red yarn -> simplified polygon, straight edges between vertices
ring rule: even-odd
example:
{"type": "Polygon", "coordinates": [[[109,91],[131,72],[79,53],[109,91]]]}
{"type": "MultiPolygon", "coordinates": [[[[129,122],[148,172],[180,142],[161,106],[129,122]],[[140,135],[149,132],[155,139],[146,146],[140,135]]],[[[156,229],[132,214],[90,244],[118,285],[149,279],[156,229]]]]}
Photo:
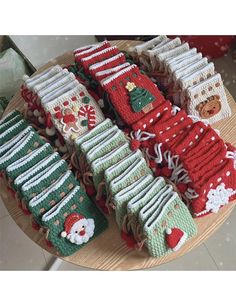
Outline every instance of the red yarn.
{"type": "Polygon", "coordinates": [[[131,249],[135,248],[135,247],[137,243],[132,234],[129,234],[125,233],[122,229],[121,233],[121,237],[125,242],[128,248],[133,248],[131,249]]]}
{"type": "Polygon", "coordinates": [[[46,242],[47,247],[52,248],[53,246],[53,245],[50,241],[45,239],[45,244],[46,242]]]}
{"type": "Polygon", "coordinates": [[[152,168],[156,168],[157,165],[155,161],[153,160],[149,160],[149,167],[152,168]]]}
{"type": "Polygon", "coordinates": [[[39,231],[40,227],[40,225],[33,221],[32,224],[32,228],[37,231],[39,231]]]}
{"type": "Polygon", "coordinates": [[[131,150],[135,151],[135,150],[139,149],[140,145],[141,145],[140,141],[139,141],[136,139],[132,139],[130,143],[130,146],[131,150]]]}
{"type": "Polygon", "coordinates": [[[182,193],[185,193],[188,187],[187,184],[182,183],[178,183],[177,186],[178,190],[182,193]]]}
{"type": "Polygon", "coordinates": [[[86,193],[89,194],[87,195],[91,197],[95,195],[96,193],[96,188],[95,190],[94,186],[87,186],[85,187],[86,189],[86,193]]]}
{"type": "Polygon", "coordinates": [[[172,172],[172,170],[167,167],[163,167],[161,170],[162,175],[169,178],[171,176],[172,172]]]}
{"type": "Polygon", "coordinates": [[[16,194],[16,193],[12,188],[8,186],[7,188],[9,192],[12,196],[14,199],[16,194]]]}
{"type": "Polygon", "coordinates": [[[157,167],[155,171],[155,176],[157,177],[162,175],[162,169],[158,167],[157,167]]]}

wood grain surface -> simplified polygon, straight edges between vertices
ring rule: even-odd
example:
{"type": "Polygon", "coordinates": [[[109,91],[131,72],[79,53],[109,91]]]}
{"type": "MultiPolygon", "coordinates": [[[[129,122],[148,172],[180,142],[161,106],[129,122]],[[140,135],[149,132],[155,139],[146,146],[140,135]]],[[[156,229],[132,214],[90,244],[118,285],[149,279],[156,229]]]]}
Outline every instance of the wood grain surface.
{"type": "MultiPolygon", "coordinates": [[[[128,249],[120,237],[120,234],[113,215],[109,215],[109,228],[94,240],[89,243],[73,255],[68,257],[59,257],[66,261],[77,265],[94,269],[107,270],[125,270],[144,269],[160,265],[168,262],[190,251],[202,243],[218,229],[230,215],[236,203],[235,201],[224,207],[216,214],[212,214],[195,220],[198,227],[198,235],[190,240],[178,251],[158,259],[150,257],[145,249],[141,251],[128,249]]],[[[46,245],[44,235],[31,227],[30,218],[24,214],[18,207],[16,201],[7,190],[4,180],[0,180],[0,193],[3,201],[9,213],[13,219],[26,235],[41,247],[56,256],[57,254],[54,249],[50,248],[46,245]]],[[[213,125],[213,127],[219,130],[222,138],[226,141],[236,145],[236,103],[226,88],[226,93],[232,112],[232,116],[213,125]]],[[[38,72],[43,70],[48,67],[56,64],[67,65],[73,62],[73,56],[72,52],[68,52],[43,66],[38,72]]],[[[6,114],[14,109],[23,110],[23,101],[19,92],[13,97],[4,114],[6,114]]],[[[126,41],[115,41],[111,43],[118,46],[122,50],[127,50],[128,46],[138,44],[138,42],[126,41]]]]}

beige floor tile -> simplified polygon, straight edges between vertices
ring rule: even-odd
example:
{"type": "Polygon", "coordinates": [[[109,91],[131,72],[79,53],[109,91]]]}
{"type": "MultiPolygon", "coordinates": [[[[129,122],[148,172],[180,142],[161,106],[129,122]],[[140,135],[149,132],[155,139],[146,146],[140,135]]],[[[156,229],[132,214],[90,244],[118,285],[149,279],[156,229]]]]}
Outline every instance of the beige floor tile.
{"type": "Polygon", "coordinates": [[[38,246],[27,237],[15,223],[9,215],[0,219],[0,270],[45,270],[46,262],[41,248],[38,246]]]}
{"type": "Polygon", "coordinates": [[[61,265],[58,270],[61,271],[87,271],[92,270],[87,268],[82,267],[69,263],[63,261],[61,265]]]}
{"type": "Polygon", "coordinates": [[[205,243],[211,255],[214,259],[218,266],[219,270],[236,270],[236,210],[235,208],[230,217],[226,221],[213,236],[208,239],[205,243]]]}
{"type": "Polygon", "coordinates": [[[1,197],[0,198],[0,218],[1,218],[5,216],[9,215],[8,212],[3,203],[1,197]]]}
{"type": "Polygon", "coordinates": [[[169,263],[156,267],[147,269],[151,271],[156,270],[156,271],[161,270],[170,271],[181,270],[185,271],[204,270],[208,271],[209,270],[217,270],[217,267],[214,261],[209,254],[204,244],[203,244],[198,247],[187,254],[169,263]]]}

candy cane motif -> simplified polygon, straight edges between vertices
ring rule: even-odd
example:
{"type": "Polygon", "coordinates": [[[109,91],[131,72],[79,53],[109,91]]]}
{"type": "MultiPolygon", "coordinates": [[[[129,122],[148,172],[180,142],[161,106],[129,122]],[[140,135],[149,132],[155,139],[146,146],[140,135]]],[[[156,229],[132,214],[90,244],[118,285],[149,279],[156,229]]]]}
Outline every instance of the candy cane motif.
{"type": "Polygon", "coordinates": [[[96,121],[96,117],[95,110],[92,106],[88,105],[86,105],[81,107],[80,108],[78,114],[80,117],[84,117],[87,118],[88,122],[88,129],[92,129],[95,125],[96,121]]]}

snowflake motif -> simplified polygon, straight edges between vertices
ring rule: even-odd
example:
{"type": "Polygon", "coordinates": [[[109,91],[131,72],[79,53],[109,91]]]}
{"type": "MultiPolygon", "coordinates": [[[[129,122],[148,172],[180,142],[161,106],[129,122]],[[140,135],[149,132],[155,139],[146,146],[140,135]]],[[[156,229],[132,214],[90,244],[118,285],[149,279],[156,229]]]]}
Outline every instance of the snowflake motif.
{"type": "Polygon", "coordinates": [[[225,205],[229,203],[229,197],[236,193],[232,188],[225,188],[225,184],[223,183],[219,184],[216,189],[211,189],[207,195],[208,200],[206,203],[206,209],[209,211],[213,211],[211,212],[216,213],[219,211],[220,207],[225,205]]]}

